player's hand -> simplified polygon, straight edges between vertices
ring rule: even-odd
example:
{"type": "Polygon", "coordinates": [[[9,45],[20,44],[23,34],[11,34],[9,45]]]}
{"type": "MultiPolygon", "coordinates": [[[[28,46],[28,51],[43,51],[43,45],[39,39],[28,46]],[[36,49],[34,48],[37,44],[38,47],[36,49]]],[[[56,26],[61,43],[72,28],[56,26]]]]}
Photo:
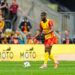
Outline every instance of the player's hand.
{"type": "Polygon", "coordinates": [[[49,33],[43,31],[44,32],[41,34],[46,35],[49,33]]]}

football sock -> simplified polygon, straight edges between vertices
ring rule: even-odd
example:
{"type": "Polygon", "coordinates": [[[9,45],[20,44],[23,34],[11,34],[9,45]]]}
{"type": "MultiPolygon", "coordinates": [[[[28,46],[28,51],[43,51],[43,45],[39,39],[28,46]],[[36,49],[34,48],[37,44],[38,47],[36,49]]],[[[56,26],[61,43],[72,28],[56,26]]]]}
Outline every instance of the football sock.
{"type": "Polygon", "coordinates": [[[49,53],[47,52],[45,52],[45,57],[44,64],[47,65],[47,62],[49,57],[49,53]]]}
{"type": "Polygon", "coordinates": [[[53,54],[50,54],[50,58],[55,64],[57,62],[54,57],[53,54]]]}

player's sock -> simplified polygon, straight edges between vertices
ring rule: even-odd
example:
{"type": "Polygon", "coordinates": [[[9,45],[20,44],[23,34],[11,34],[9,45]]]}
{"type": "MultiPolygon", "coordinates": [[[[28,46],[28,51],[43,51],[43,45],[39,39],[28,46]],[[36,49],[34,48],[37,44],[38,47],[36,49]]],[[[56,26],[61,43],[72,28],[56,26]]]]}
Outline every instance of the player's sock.
{"type": "Polygon", "coordinates": [[[50,58],[55,64],[57,62],[54,57],[53,54],[50,54],[50,58]]]}
{"type": "Polygon", "coordinates": [[[49,57],[49,53],[47,51],[45,54],[44,66],[45,64],[47,67],[47,62],[49,57]]]}

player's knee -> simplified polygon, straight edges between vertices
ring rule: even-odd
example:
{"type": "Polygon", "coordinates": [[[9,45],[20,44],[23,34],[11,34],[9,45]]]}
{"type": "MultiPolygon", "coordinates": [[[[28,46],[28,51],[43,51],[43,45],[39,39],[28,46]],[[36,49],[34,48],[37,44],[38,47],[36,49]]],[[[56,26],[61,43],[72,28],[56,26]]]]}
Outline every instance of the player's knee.
{"type": "Polygon", "coordinates": [[[45,52],[51,52],[52,46],[46,45],[45,48],[45,52]]]}
{"type": "Polygon", "coordinates": [[[48,45],[46,45],[45,50],[45,52],[49,52],[50,48],[50,46],[48,45]]]}
{"type": "Polygon", "coordinates": [[[50,47],[48,44],[44,47],[47,49],[50,47]]]}

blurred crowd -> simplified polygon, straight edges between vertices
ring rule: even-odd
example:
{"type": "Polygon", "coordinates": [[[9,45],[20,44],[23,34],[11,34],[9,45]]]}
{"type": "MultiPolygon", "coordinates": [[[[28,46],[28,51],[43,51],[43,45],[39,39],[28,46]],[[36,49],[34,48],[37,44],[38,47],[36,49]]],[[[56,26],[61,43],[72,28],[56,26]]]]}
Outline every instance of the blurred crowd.
{"type": "Polygon", "coordinates": [[[64,34],[63,36],[62,33],[60,31],[56,31],[55,33],[58,39],[59,44],[75,44],[75,37],[72,37],[69,31],[67,30],[65,30],[63,34],[64,34]]]}
{"type": "Polygon", "coordinates": [[[16,3],[16,0],[12,0],[12,3],[9,7],[8,4],[7,0],[0,0],[0,44],[29,44],[38,43],[36,44],[40,43],[39,40],[36,39],[32,40],[32,35],[30,30],[32,29],[32,25],[31,24],[28,20],[24,12],[20,6],[16,3]],[[20,24],[19,29],[14,31],[14,28],[15,27],[10,25],[14,25],[17,20],[18,16],[17,11],[18,13],[18,9],[25,17],[24,16],[23,20],[20,24]],[[11,28],[12,26],[13,28],[11,28]]]}
{"type": "MultiPolygon", "coordinates": [[[[44,35],[41,34],[40,36],[33,40],[32,41],[33,33],[31,32],[32,26],[30,22],[26,16],[24,12],[20,6],[16,3],[16,0],[11,0],[12,2],[12,3],[9,7],[8,4],[7,0],[0,0],[0,44],[43,44],[45,39],[44,40],[44,35]],[[14,25],[17,20],[18,16],[17,11],[18,13],[18,10],[25,16],[21,22],[19,26],[19,29],[18,29],[14,31],[14,26],[13,29],[11,25],[14,25]]],[[[65,30],[64,35],[62,35],[60,31],[55,31],[55,33],[58,39],[59,44],[63,44],[61,43],[66,44],[71,44],[75,43],[75,38],[71,36],[69,31],[65,30]]],[[[38,29],[37,28],[36,33],[39,33],[40,30],[38,29]]]]}
{"type": "Polygon", "coordinates": [[[17,20],[17,16],[18,18],[17,13],[19,9],[21,13],[25,16],[25,14],[22,9],[16,2],[16,0],[11,0],[12,2],[12,3],[9,7],[8,4],[7,0],[0,0],[0,44],[23,44],[26,42],[23,41],[23,37],[25,36],[22,36],[19,30],[14,31],[14,27],[13,29],[11,25],[15,25],[14,24],[17,20]]]}

